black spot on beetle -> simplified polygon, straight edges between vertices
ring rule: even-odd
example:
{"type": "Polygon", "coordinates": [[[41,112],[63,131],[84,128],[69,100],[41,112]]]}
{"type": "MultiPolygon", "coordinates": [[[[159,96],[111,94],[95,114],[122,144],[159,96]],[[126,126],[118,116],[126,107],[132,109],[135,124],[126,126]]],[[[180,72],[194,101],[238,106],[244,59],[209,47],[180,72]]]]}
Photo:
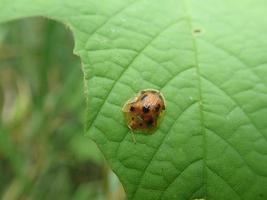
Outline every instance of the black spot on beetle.
{"type": "Polygon", "coordinates": [[[152,126],[154,122],[153,118],[150,118],[146,123],[148,127],[151,127],[152,126]]]}
{"type": "Polygon", "coordinates": [[[134,120],[134,117],[130,118],[133,120],[134,120]]]}
{"type": "Polygon", "coordinates": [[[141,101],[142,101],[149,95],[146,94],[141,97],[141,101]]]}
{"type": "Polygon", "coordinates": [[[144,106],[143,108],[143,112],[146,113],[148,113],[150,110],[150,106],[144,106]]]}
{"type": "Polygon", "coordinates": [[[135,107],[131,106],[130,109],[131,112],[134,112],[135,111],[135,107]]]}
{"type": "Polygon", "coordinates": [[[159,105],[161,104],[158,104],[155,109],[156,112],[159,112],[161,106],[159,105]]]}
{"type": "Polygon", "coordinates": [[[140,122],[139,126],[143,126],[142,122],[141,124],[140,122]]]}

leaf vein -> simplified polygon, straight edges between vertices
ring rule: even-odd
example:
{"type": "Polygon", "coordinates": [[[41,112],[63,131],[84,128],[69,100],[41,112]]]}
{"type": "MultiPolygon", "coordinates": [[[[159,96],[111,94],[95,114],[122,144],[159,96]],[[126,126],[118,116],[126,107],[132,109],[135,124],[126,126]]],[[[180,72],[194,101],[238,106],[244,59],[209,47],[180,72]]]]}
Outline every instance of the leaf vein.
{"type": "Polygon", "coordinates": [[[171,181],[170,182],[165,188],[165,190],[162,194],[160,198],[161,199],[164,194],[171,185],[183,174],[186,170],[187,169],[191,166],[197,163],[202,160],[202,158],[198,159],[200,158],[197,159],[193,161],[188,165],[185,166],[177,176],[175,176],[175,178],[171,181]]]}
{"type": "Polygon", "coordinates": [[[208,166],[206,166],[207,168],[208,169],[214,174],[222,180],[234,193],[234,195],[235,193],[237,197],[238,195],[239,199],[241,199],[240,195],[239,195],[235,189],[234,189],[232,185],[231,185],[220,175],[214,170],[213,170],[208,166]]]}
{"type": "Polygon", "coordinates": [[[240,152],[227,140],[213,130],[210,129],[206,127],[206,129],[207,129],[223,141],[231,148],[237,153],[240,158],[250,171],[254,173],[254,170],[252,168],[246,161],[242,156],[240,152]]]}
{"type": "Polygon", "coordinates": [[[224,52],[229,56],[237,60],[243,67],[249,71],[250,71],[250,73],[254,74],[255,77],[257,77],[257,79],[266,85],[265,79],[264,81],[258,74],[253,71],[250,66],[245,63],[237,54],[229,50],[222,47],[217,44],[213,43],[202,38],[202,40],[206,42],[208,44],[219,50],[223,51],[224,52]]]}
{"type": "Polygon", "coordinates": [[[230,95],[222,88],[210,80],[205,77],[206,76],[202,76],[202,78],[212,85],[217,88],[225,94],[225,96],[229,97],[240,109],[242,111],[249,121],[254,127],[257,131],[265,140],[267,143],[267,139],[263,132],[258,128],[252,119],[249,115],[242,107],[238,101],[236,100],[230,95]]]}

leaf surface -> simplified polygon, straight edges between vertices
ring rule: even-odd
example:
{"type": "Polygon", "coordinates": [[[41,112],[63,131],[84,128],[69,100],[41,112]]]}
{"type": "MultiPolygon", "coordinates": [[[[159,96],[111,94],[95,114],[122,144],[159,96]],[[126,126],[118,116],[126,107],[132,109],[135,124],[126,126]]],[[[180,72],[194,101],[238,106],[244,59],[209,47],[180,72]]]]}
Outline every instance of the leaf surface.
{"type": "Polygon", "coordinates": [[[84,74],[85,91],[88,104],[86,127],[87,134],[95,141],[124,185],[128,198],[152,200],[159,199],[192,199],[196,198],[217,199],[267,199],[267,51],[267,20],[265,16],[267,9],[267,2],[262,0],[211,1],[185,0],[168,0],[155,2],[150,0],[102,0],[98,1],[66,0],[18,0],[14,1],[0,0],[0,22],[31,16],[45,16],[64,23],[73,31],[75,43],[74,52],[81,57],[84,74]],[[123,104],[138,91],[147,88],[159,89],[167,100],[167,110],[162,123],[155,133],[151,135],[136,134],[137,144],[133,142],[121,111],[123,104]]]}

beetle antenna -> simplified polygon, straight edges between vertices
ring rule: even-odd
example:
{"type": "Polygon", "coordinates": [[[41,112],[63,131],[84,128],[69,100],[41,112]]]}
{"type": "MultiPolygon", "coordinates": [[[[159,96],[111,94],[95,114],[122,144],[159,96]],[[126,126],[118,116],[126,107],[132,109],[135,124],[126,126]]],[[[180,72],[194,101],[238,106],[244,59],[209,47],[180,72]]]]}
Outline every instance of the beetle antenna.
{"type": "Polygon", "coordinates": [[[128,125],[129,128],[131,133],[133,142],[136,144],[136,139],[133,131],[131,127],[128,125]]]}

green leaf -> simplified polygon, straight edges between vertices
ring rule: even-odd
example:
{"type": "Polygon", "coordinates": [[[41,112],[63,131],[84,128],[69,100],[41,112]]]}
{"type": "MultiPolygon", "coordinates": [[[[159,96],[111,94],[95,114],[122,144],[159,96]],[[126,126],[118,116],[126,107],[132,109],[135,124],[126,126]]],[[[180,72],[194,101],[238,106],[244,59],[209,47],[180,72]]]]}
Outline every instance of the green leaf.
{"type": "Polygon", "coordinates": [[[197,198],[216,199],[267,199],[267,193],[267,41],[267,21],[264,17],[267,11],[267,2],[263,0],[246,0],[226,1],[170,0],[163,1],[141,0],[102,0],[98,1],[66,0],[18,0],[14,1],[0,0],[0,22],[31,16],[45,16],[64,23],[73,31],[75,42],[75,53],[81,57],[85,78],[86,97],[88,102],[86,127],[87,133],[98,145],[124,186],[129,199],[192,199],[197,198]],[[147,88],[159,89],[167,100],[167,110],[163,122],[153,135],[136,134],[137,144],[133,142],[121,111],[123,103],[140,90],[147,88]]]}

